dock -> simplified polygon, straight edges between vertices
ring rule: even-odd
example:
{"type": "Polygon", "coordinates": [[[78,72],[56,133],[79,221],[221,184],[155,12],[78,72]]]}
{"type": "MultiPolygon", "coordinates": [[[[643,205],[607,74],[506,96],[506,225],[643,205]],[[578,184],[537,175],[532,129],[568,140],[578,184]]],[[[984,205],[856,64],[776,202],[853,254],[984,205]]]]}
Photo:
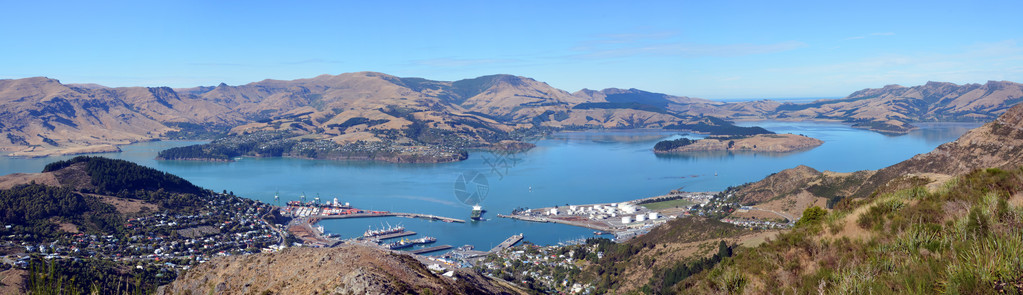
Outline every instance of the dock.
{"type": "Polygon", "coordinates": [[[514,235],[510,237],[494,248],[489,251],[490,252],[497,252],[499,251],[510,247],[522,240],[524,237],[524,235],[520,233],[519,235],[514,235]]]}
{"type": "Polygon", "coordinates": [[[533,222],[548,223],[556,223],[587,228],[600,231],[612,233],[619,230],[605,222],[596,222],[576,221],[559,218],[552,218],[541,216],[508,215],[497,214],[497,217],[533,222]]]}
{"type": "Polygon", "coordinates": [[[359,218],[382,217],[395,217],[416,218],[439,221],[454,223],[465,223],[465,220],[427,214],[382,212],[380,213],[359,213],[351,214],[329,215],[314,215],[308,216],[308,218],[315,219],[336,219],[359,218]]]}
{"type": "Polygon", "coordinates": [[[417,249],[409,252],[413,254],[421,254],[439,251],[446,250],[452,248],[452,246],[448,245],[439,245],[441,246],[436,246],[425,248],[417,249]]]}
{"type": "Polygon", "coordinates": [[[417,234],[416,232],[410,231],[404,231],[404,232],[389,234],[372,237],[364,238],[366,239],[378,241],[395,238],[400,237],[409,236],[417,234]]]}

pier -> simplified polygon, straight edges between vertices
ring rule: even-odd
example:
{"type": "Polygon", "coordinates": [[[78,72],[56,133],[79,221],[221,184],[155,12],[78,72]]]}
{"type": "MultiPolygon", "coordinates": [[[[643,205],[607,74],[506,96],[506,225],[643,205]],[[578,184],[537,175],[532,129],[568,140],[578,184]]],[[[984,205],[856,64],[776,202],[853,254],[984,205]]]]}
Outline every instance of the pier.
{"type": "Polygon", "coordinates": [[[409,236],[417,234],[416,232],[410,231],[404,231],[404,232],[389,234],[372,237],[366,237],[363,239],[378,241],[395,238],[400,237],[409,236]]]}
{"type": "Polygon", "coordinates": [[[378,212],[380,213],[357,213],[349,214],[327,215],[312,215],[307,217],[314,219],[336,219],[359,218],[382,217],[395,217],[416,218],[439,221],[454,223],[465,223],[465,220],[427,214],[409,213],[378,212]]]}
{"type": "Polygon", "coordinates": [[[569,220],[562,218],[553,218],[541,216],[510,215],[498,214],[498,218],[506,218],[525,221],[545,223],[556,223],[587,228],[610,233],[616,232],[618,230],[606,222],[601,222],[589,220],[569,220]]]}
{"type": "Polygon", "coordinates": [[[452,246],[448,245],[439,245],[441,246],[436,246],[414,250],[409,252],[413,254],[421,254],[439,251],[446,250],[452,248],[452,246]]]}
{"type": "Polygon", "coordinates": [[[510,237],[494,248],[489,251],[490,252],[496,252],[510,247],[522,240],[524,237],[524,235],[520,233],[519,235],[514,235],[510,237]]]}

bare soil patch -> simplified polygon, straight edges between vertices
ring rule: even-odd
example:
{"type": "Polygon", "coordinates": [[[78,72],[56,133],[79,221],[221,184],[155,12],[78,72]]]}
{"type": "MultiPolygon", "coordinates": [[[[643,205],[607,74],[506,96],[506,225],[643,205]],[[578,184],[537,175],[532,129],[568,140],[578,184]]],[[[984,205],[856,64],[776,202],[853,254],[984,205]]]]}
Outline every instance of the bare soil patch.
{"type": "Polygon", "coordinates": [[[0,189],[8,189],[21,184],[28,184],[33,182],[44,185],[53,186],[60,186],[59,182],[52,173],[17,173],[1,176],[0,177],[0,189]]]}

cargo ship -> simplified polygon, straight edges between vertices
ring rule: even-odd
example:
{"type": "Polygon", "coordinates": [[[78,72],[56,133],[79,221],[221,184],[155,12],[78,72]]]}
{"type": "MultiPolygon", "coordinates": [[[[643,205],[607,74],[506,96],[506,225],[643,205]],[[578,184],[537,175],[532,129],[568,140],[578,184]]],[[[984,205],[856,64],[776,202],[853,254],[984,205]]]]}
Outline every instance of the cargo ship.
{"type": "Polygon", "coordinates": [[[482,220],[482,214],[487,210],[483,210],[481,206],[477,204],[473,206],[473,210],[472,210],[470,218],[475,221],[479,221],[482,220]]]}
{"type": "Polygon", "coordinates": [[[428,244],[436,242],[436,238],[430,237],[422,237],[422,238],[410,240],[404,239],[395,242],[384,244],[384,246],[388,249],[394,250],[399,249],[411,247],[415,245],[422,244],[428,244]]]}
{"type": "Polygon", "coordinates": [[[364,233],[363,237],[368,238],[398,233],[404,232],[405,228],[400,225],[394,227],[389,226],[385,229],[382,228],[378,230],[369,229],[364,233]]]}

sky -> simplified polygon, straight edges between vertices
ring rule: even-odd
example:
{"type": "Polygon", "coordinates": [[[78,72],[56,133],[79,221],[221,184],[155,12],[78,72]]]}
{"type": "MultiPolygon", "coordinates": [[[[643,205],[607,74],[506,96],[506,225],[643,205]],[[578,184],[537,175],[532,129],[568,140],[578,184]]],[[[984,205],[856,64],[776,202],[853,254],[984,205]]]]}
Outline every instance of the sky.
{"type": "Polygon", "coordinates": [[[1023,1],[561,1],[46,1],[0,0],[5,11],[0,18],[0,80],[44,76],[70,83],[95,83],[111,87],[132,86],[196,87],[220,84],[239,85],[267,79],[287,80],[370,70],[398,76],[450,81],[492,74],[510,74],[529,77],[571,92],[581,89],[632,88],[675,95],[716,99],[820,97],[843,97],[857,90],[895,84],[910,86],[936,81],[959,83],[983,83],[989,80],[1023,82],[1023,1]]]}

